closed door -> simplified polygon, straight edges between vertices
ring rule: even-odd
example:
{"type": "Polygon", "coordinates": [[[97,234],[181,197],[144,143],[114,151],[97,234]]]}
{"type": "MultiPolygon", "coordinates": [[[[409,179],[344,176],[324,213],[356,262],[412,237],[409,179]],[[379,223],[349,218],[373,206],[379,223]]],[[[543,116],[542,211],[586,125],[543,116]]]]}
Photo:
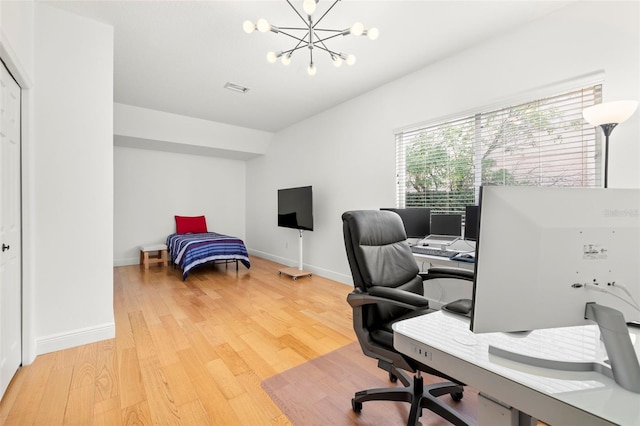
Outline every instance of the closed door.
{"type": "Polygon", "coordinates": [[[1,247],[0,258],[0,399],[21,363],[21,226],[21,176],[20,103],[20,89],[4,65],[0,61],[0,243],[1,247]]]}

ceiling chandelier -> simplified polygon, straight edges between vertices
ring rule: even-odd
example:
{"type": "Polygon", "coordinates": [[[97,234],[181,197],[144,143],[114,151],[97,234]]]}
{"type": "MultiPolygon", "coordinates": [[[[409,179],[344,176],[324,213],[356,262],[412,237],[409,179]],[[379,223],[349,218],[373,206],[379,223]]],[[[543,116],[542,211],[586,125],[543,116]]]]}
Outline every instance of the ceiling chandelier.
{"type": "Polygon", "coordinates": [[[378,39],[379,31],[375,28],[365,29],[362,23],[357,22],[347,29],[330,29],[317,27],[318,25],[328,13],[340,0],[335,0],[331,6],[314,22],[313,16],[316,11],[318,0],[303,0],[302,9],[306,18],[294,6],[290,0],[286,0],[289,5],[304,23],[304,27],[280,27],[270,24],[266,19],[262,18],[255,23],[248,20],[243,23],[243,30],[249,34],[256,30],[260,32],[271,32],[284,35],[293,39],[296,43],[291,49],[275,52],[267,52],[267,61],[274,64],[279,58],[284,65],[290,65],[292,54],[300,49],[307,48],[309,52],[309,65],[307,69],[308,74],[312,76],[316,74],[317,70],[314,61],[314,50],[319,49],[327,53],[336,67],[340,67],[344,61],[347,65],[353,65],[356,60],[355,55],[333,51],[326,45],[327,41],[340,36],[352,35],[357,36],[366,36],[372,40],[378,39]]]}

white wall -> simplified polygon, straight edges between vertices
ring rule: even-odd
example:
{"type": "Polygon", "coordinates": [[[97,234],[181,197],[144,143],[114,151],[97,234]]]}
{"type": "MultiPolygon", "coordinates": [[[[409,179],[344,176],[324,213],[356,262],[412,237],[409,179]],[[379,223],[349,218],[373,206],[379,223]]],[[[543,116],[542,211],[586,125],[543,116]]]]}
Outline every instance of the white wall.
{"type": "MultiPolygon", "coordinates": [[[[640,99],[640,40],[638,28],[639,6],[637,2],[577,2],[548,17],[426,68],[277,133],[266,155],[247,162],[247,238],[250,252],[291,265],[297,263],[297,232],[276,227],[276,189],[287,186],[314,185],[315,231],[305,233],[305,269],[347,283],[351,283],[342,237],[341,214],[346,210],[376,208],[395,205],[395,158],[393,130],[407,126],[474,110],[519,96],[523,93],[598,72],[604,72],[604,100],[640,99]]],[[[632,119],[617,128],[612,135],[609,182],[611,187],[640,187],[639,152],[640,114],[636,113],[632,119]]]]}
{"type": "MultiPolygon", "coordinates": [[[[34,3],[31,1],[0,1],[0,47],[4,49],[9,49],[14,56],[12,59],[18,62],[24,77],[33,78],[33,73],[34,61],[33,54],[34,32],[34,3]]],[[[10,65],[9,67],[10,72],[16,72],[10,65]]],[[[6,62],[7,58],[3,58],[6,62]]]]}
{"type": "Polygon", "coordinates": [[[34,249],[32,255],[36,262],[34,277],[34,329],[37,353],[47,352],[115,336],[113,309],[113,28],[36,2],[35,13],[35,98],[34,102],[35,122],[33,147],[34,249]]]}
{"type": "Polygon", "coordinates": [[[272,138],[273,133],[190,117],[123,104],[115,103],[114,108],[114,145],[128,147],[207,155],[242,160],[252,158],[265,153],[272,138]]]}
{"type": "Polygon", "coordinates": [[[147,243],[164,243],[167,236],[175,231],[174,215],[190,216],[205,215],[209,230],[245,239],[245,161],[148,150],[125,147],[114,147],[114,265],[135,264],[139,262],[139,245],[147,243]]]}
{"type": "Polygon", "coordinates": [[[168,234],[175,232],[174,215],[190,216],[205,215],[209,230],[245,239],[245,160],[261,155],[266,151],[272,138],[272,133],[245,128],[117,103],[114,106],[114,266],[139,263],[139,246],[146,243],[165,242],[168,234]]]}

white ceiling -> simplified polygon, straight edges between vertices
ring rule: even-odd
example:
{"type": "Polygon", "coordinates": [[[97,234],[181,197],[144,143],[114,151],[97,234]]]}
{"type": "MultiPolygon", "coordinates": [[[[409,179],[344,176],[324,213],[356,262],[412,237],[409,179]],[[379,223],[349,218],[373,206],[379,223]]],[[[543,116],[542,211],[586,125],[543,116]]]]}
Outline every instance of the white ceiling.
{"type": "MultiPolygon", "coordinates": [[[[328,55],[315,49],[314,59],[318,72],[313,78],[307,75],[309,56],[305,48],[293,54],[291,66],[266,62],[266,52],[290,49],[296,42],[282,34],[266,33],[244,34],[241,23],[248,19],[254,21],[263,17],[276,26],[299,26],[302,22],[285,1],[185,1],[60,1],[38,0],[114,26],[114,98],[115,102],[256,129],[274,132],[488,39],[503,35],[574,1],[430,1],[370,1],[340,0],[322,21],[323,28],[346,29],[357,21],[379,29],[381,35],[374,42],[365,37],[341,36],[327,42],[329,48],[356,55],[358,61],[352,66],[333,67],[328,55]],[[227,81],[251,88],[246,94],[235,93],[223,88],[227,81]]],[[[320,0],[316,15],[324,13],[334,0],[320,0]]],[[[302,0],[291,0],[301,10],[302,0]]]]}

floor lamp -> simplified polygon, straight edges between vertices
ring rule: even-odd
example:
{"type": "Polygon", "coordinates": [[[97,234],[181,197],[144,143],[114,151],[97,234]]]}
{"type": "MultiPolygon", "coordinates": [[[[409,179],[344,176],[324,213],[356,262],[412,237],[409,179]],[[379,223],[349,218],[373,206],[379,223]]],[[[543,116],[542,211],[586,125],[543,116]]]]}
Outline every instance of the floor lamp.
{"type": "Polygon", "coordinates": [[[638,101],[628,100],[626,101],[616,101],[597,104],[583,110],[583,116],[586,121],[595,127],[600,126],[605,136],[604,171],[604,188],[608,188],[608,162],[609,136],[615,127],[619,124],[625,121],[634,113],[638,106],[638,101]]]}

